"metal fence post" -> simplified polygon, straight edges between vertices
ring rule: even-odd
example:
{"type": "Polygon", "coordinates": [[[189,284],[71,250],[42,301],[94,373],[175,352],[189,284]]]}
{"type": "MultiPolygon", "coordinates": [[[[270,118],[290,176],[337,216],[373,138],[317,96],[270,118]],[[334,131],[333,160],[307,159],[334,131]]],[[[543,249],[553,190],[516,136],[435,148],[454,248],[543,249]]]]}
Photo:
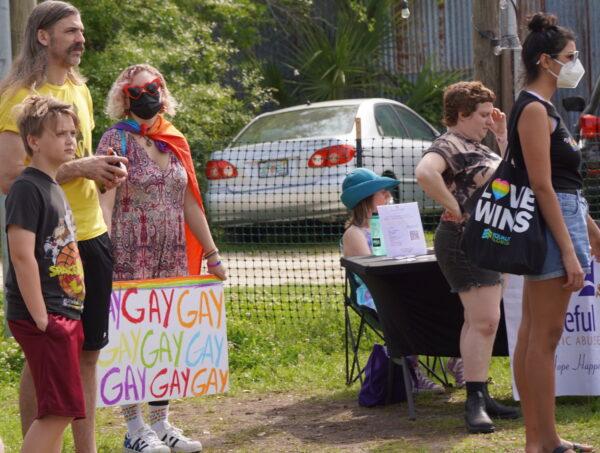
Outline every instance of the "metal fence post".
{"type": "Polygon", "coordinates": [[[362,142],[361,119],[357,117],[355,118],[356,142],[356,164],[359,168],[363,166],[363,161],[362,156],[363,158],[362,142]]]}

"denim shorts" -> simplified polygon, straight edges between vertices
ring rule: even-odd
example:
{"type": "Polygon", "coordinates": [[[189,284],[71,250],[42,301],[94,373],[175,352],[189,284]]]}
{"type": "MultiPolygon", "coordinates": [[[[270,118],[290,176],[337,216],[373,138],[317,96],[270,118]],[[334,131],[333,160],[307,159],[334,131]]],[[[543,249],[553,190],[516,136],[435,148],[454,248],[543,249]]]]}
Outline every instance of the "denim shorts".
{"type": "MultiPolygon", "coordinates": [[[[557,196],[563,216],[564,221],[569,232],[576,254],[583,270],[586,274],[591,272],[591,253],[587,227],[588,203],[582,195],[580,190],[575,193],[569,193],[557,192],[557,196]]],[[[528,280],[545,280],[565,276],[566,272],[562,260],[560,250],[549,228],[545,228],[546,232],[547,248],[546,257],[540,274],[536,275],[528,275],[524,277],[528,280]]]]}
{"type": "Polygon", "coordinates": [[[453,293],[464,292],[474,287],[491,286],[502,284],[503,281],[501,273],[494,271],[485,269],[478,267],[471,262],[465,254],[461,247],[461,243],[464,226],[455,222],[441,221],[435,233],[434,245],[436,257],[441,270],[447,281],[453,293]]]}

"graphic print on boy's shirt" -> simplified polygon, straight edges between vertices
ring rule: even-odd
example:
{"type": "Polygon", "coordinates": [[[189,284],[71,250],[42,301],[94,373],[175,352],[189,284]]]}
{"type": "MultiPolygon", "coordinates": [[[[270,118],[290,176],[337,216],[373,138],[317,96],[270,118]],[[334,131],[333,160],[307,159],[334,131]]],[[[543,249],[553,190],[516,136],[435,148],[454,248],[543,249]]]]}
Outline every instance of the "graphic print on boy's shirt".
{"type": "MultiPolygon", "coordinates": [[[[27,167],[12,185],[6,200],[6,224],[17,226],[35,234],[34,255],[38,265],[42,294],[48,312],[61,315],[73,319],[80,319],[85,292],[82,263],[77,246],[74,217],[61,188],[50,176],[33,167],[27,167]]],[[[5,282],[6,284],[7,320],[31,319],[19,288],[12,262],[10,262],[5,282]]]]}
{"type": "Polygon", "coordinates": [[[44,250],[47,258],[51,260],[53,264],[48,269],[50,277],[57,277],[61,289],[70,297],[63,299],[63,305],[76,310],[81,311],[83,307],[83,302],[85,294],[85,289],[83,275],[83,268],[74,234],[75,231],[72,213],[68,206],[65,203],[65,216],[58,219],[58,224],[55,228],[52,235],[47,237],[44,244],[44,250]]]}

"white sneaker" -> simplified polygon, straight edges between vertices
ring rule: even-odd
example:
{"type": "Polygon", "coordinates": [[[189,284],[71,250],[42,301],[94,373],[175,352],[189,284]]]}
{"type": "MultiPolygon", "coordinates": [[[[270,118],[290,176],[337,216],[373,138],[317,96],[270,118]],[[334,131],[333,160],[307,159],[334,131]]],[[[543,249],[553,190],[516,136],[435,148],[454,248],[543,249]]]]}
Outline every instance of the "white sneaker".
{"type": "Polygon", "coordinates": [[[170,448],[158,438],[156,434],[148,425],[144,425],[132,435],[128,431],[125,436],[124,443],[123,452],[130,453],[170,453],[170,448]]]}
{"type": "Polygon", "coordinates": [[[200,441],[196,441],[184,436],[182,430],[173,426],[167,422],[162,422],[162,429],[157,427],[156,433],[160,440],[170,447],[172,453],[194,453],[202,451],[202,445],[200,441]]]}

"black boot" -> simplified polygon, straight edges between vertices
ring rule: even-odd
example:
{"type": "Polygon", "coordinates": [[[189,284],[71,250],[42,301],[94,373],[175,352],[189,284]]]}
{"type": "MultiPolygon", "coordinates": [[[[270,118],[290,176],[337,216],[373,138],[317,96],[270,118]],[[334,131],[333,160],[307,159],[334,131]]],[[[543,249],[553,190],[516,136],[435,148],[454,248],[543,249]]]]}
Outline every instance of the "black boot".
{"type": "Polygon", "coordinates": [[[484,388],[483,395],[485,403],[485,409],[488,415],[493,418],[504,419],[515,419],[520,417],[521,415],[519,408],[510,406],[503,405],[494,400],[489,394],[488,389],[487,382],[484,388]]]}
{"type": "Polygon", "coordinates": [[[483,393],[481,391],[477,391],[468,395],[465,405],[465,418],[467,429],[470,433],[493,433],[495,428],[492,421],[485,410],[485,402],[483,393]]]}

